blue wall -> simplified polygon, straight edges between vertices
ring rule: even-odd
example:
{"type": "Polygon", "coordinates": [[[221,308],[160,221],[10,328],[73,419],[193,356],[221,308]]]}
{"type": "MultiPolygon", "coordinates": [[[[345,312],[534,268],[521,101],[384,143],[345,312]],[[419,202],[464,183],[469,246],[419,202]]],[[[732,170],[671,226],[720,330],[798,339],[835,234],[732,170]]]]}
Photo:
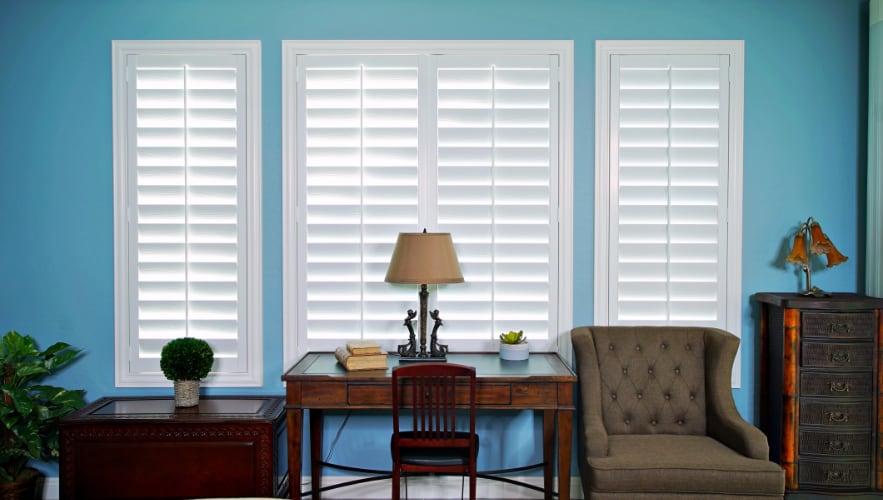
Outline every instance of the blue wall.
{"type": "MultiPolygon", "coordinates": [[[[62,374],[65,387],[87,389],[90,401],[107,395],[155,394],[159,391],[114,388],[112,117],[111,112],[111,41],[115,39],[259,39],[262,43],[263,118],[264,386],[255,392],[281,394],[282,353],[281,122],[281,39],[573,39],[575,44],[574,325],[592,324],[593,292],[594,130],[594,41],[600,39],[745,39],[743,326],[742,388],[733,391],[739,408],[749,420],[757,422],[757,312],[749,297],[756,291],[796,291],[800,285],[797,272],[783,265],[785,237],[810,214],[818,218],[850,262],[815,274],[815,283],[832,291],[857,291],[863,287],[866,140],[867,0],[371,0],[0,0],[0,215],[0,329],[32,334],[43,347],[61,339],[85,350],[85,359],[62,374]]],[[[514,454],[540,456],[533,415],[500,413],[484,417],[481,467],[513,466],[504,457],[514,454]],[[524,434],[514,450],[490,446],[501,432],[524,434]]],[[[350,422],[333,458],[363,464],[371,461],[360,447],[377,447],[382,454],[388,425],[388,417],[377,415],[350,422]]],[[[326,425],[331,438],[342,418],[338,416],[326,425]]]]}

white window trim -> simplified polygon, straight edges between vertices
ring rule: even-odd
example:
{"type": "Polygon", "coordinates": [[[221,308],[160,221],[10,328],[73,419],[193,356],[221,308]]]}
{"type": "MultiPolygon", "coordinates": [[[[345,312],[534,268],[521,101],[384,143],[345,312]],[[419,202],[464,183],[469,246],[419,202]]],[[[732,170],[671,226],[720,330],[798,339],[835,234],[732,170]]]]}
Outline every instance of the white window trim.
{"type": "Polygon", "coordinates": [[[127,238],[129,201],[127,194],[129,173],[126,167],[127,151],[125,128],[127,107],[126,60],[129,55],[143,52],[173,54],[244,54],[247,61],[247,152],[247,242],[248,266],[246,335],[248,371],[242,374],[211,374],[202,381],[202,385],[214,387],[258,387],[263,385],[262,309],[261,154],[261,43],[255,40],[196,41],[192,40],[114,40],[112,46],[113,102],[114,221],[115,235],[114,249],[115,341],[115,387],[163,387],[172,384],[160,373],[134,373],[128,370],[128,354],[130,349],[129,324],[129,247],[127,238]]]}
{"type": "MultiPolygon", "coordinates": [[[[610,131],[607,125],[610,119],[610,56],[625,54],[721,54],[730,56],[731,82],[729,104],[729,175],[728,182],[727,233],[729,249],[727,263],[726,329],[741,338],[742,304],[742,196],[744,97],[744,40],[598,40],[596,44],[596,89],[595,208],[595,235],[594,324],[609,325],[608,313],[609,309],[608,285],[610,278],[607,265],[609,257],[608,249],[610,205],[609,189],[610,131]]],[[[737,388],[741,386],[741,356],[738,354],[733,368],[732,385],[737,388]]]]}
{"type": "Polygon", "coordinates": [[[298,312],[297,295],[298,280],[296,226],[298,219],[297,206],[296,141],[288,139],[297,135],[295,102],[297,82],[296,61],[297,54],[347,54],[360,53],[393,54],[414,51],[435,51],[450,54],[477,54],[491,51],[497,54],[558,54],[560,58],[559,146],[559,218],[557,311],[558,331],[557,339],[548,339],[566,363],[571,363],[571,348],[569,335],[572,324],[573,237],[572,232],[573,204],[572,200],[573,170],[573,40],[567,40],[375,40],[342,40],[328,41],[306,40],[282,40],[283,73],[282,78],[283,198],[283,365],[286,369],[307,353],[307,348],[298,342],[297,319],[298,312]]]}

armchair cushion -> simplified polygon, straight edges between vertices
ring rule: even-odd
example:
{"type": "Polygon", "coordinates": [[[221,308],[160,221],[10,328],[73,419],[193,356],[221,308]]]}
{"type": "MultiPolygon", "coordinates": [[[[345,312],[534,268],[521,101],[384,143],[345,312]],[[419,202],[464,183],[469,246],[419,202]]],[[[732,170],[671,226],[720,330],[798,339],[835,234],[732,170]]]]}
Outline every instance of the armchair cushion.
{"type": "Polygon", "coordinates": [[[782,471],[775,463],[745,457],[712,438],[705,436],[681,436],[658,434],[654,435],[613,435],[609,437],[609,454],[605,457],[588,457],[588,479],[592,486],[592,498],[602,497],[605,492],[631,495],[653,493],[671,493],[680,496],[698,495],[717,496],[734,493],[747,496],[782,497],[783,479],[782,471]]]}

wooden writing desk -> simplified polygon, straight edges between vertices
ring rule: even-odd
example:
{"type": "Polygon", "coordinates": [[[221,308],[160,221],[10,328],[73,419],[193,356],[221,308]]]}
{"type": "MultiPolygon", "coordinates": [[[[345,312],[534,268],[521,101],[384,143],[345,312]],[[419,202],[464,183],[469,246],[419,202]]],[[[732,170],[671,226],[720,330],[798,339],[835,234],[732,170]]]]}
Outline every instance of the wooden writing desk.
{"type": "MultiPolygon", "coordinates": [[[[476,396],[478,409],[507,410],[541,410],[543,418],[543,460],[545,497],[551,499],[553,490],[556,426],[557,422],[559,498],[565,500],[570,498],[571,446],[573,424],[575,375],[555,353],[531,353],[529,360],[513,362],[501,361],[496,353],[448,354],[448,362],[476,367],[477,376],[476,396]]],[[[347,372],[337,363],[333,353],[308,353],[281,377],[286,385],[286,402],[289,473],[292,499],[300,498],[302,455],[303,410],[310,409],[311,468],[313,499],[320,499],[323,410],[390,409],[392,402],[390,371],[399,364],[396,356],[389,356],[387,370],[347,372]]]]}

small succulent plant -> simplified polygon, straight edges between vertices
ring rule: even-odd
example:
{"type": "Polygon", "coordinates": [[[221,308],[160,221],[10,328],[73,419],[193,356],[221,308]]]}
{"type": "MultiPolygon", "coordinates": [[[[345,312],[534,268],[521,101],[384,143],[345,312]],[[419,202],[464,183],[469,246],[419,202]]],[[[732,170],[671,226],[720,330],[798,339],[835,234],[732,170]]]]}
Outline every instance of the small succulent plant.
{"type": "Polygon", "coordinates": [[[502,344],[521,344],[527,342],[527,338],[523,335],[523,330],[518,331],[510,331],[507,333],[501,333],[499,337],[502,344]]]}

